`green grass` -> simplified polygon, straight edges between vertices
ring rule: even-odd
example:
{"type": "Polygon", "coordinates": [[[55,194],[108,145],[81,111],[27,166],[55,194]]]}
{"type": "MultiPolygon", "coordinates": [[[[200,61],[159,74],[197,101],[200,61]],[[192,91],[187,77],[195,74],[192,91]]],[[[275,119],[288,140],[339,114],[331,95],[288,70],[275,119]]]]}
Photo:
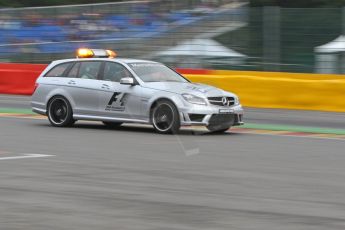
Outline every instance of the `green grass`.
{"type": "Polygon", "coordinates": [[[11,113],[16,114],[14,113],[23,114],[36,114],[32,112],[31,109],[21,109],[17,108],[19,109],[15,108],[0,108],[0,113],[11,113]]]}
{"type": "Polygon", "coordinates": [[[297,126],[291,125],[270,124],[263,124],[247,123],[243,126],[241,126],[242,128],[255,129],[266,130],[279,131],[298,132],[311,133],[326,134],[330,134],[345,135],[345,129],[322,128],[318,127],[297,126]]]}

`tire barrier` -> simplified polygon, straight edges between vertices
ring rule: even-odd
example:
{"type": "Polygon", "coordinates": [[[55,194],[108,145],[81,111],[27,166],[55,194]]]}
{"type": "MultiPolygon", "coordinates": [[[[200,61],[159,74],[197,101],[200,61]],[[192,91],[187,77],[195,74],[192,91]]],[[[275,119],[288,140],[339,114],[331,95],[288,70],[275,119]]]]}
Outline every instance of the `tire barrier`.
{"type": "Polygon", "coordinates": [[[188,70],[184,70],[184,75],[193,82],[198,82],[212,85],[236,93],[240,98],[242,104],[247,107],[268,108],[296,109],[341,112],[345,112],[345,75],[321,74],[288,73],[276,72],[233,71],[215,70],[211,70],[206,74],[189,74],[188,70]]]}
{"type": "Polygon", "coordinates": [[[0,63],[0,93],[5,94],[31,95],[33,93],[35,82],[37,78],[47,65],[41,64],[28,64],[6,63],[0,63]]]}
{"type": "MultiPolygon", "coordinates": [[[[321,74],[292,73],[274,72],[234,71],[218,70],[178,69],[179,72],[192,81],[211,85],[236,93],[240,98],[242,104],[248,107],[294,109],[345,112],[345,75],[321,74]]],[[[34,89],[35,80],[47,65],[43,64],[24,64],[2,63],[0,66],[0,93],[7,94],[14,94],[31,95],[34,89]]]]}

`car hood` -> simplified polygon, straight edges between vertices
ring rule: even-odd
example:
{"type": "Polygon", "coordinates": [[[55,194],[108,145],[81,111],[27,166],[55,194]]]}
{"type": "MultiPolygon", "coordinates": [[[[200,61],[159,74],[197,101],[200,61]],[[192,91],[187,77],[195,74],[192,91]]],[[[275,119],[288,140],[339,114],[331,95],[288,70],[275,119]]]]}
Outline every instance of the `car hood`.
{"type": "Polygon", "coordinates": [[[158,90],[171,92],[172,93],[182,94],[186,93],[201,97],[223,96],[237,96],[234,94],[215,87],[203,84],[197,83],[193,83],[185,82],[187,83],[177,82],[148,82],[150,83],[145,83],[145,87],[158,90]]]}

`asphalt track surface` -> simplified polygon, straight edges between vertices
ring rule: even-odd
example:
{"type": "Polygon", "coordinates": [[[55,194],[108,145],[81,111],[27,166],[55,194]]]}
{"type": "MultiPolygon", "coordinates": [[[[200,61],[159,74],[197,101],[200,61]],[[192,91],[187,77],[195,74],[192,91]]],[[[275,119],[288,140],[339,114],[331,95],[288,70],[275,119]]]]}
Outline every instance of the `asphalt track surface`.
{"type": "MultiPolygon", "coordinates": [[[[345,129],[345,113],[334,113],[324,112],[308,111],[290,110],[268,109],[263,109],[245,108],[245,122],[261,124],[272,124],[295,125],[308,126],[312,127],[335,128],[340,128],[345,129]]],[[[30,97],[26,96],[0,95],[0,109],[3,108],[31,109],[30,104],[30,97]]]]}
{"type": "MultiPolygon", "coordinates": [[[[43,119],[0,117],[0,230],[28,229],[32,230],[71,229],[172,230],[194,230],[243,229],[276,230],[299,229],[306,230],[345,229],[345,140],[319,139],[294,136],[263,135],[229,132],[223,135],[212,135],[199,131],[193,132],[186,130],[175,136],[155,134],[151,128],[127,126],[116,130],[107,129],[97,122],[81,122],[70,128],[53,128],[43,119]],[[29,154],[42,154],[35,158],[20,158],[29,154]]],[[[246,118],[252,122],[256,122],[342,128],[344,124],[344,114],[294,111],[247,109],[246,118]]],[[[0,96],[0,108],[28,108],[28,98],[0,96]]]]}

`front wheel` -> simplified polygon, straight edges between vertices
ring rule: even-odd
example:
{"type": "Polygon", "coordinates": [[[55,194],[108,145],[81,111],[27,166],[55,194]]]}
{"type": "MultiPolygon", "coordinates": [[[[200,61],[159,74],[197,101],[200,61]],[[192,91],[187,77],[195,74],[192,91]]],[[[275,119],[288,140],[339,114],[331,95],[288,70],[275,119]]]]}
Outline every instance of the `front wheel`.
{"type": "Polygon", "coordinates": [[[73,125],[75,121],[73,118],[73,114],[71,105],[70,104],[67,99],[61,96],[56,96],[51,99],[48,105],[48,118],[50,122],[53,126],[60,127],[64,127],[73,125]]]}
{"type": "Polygon", "coordinates": [[[156,131],[163,134],[177,133],[179,130],[181,125],[180,124],[179,114],[177,109],[176,107],[171,101],[167,100],[160,100],[153,109],[151,115],[151,117],[152,123],[156,131]]]}

